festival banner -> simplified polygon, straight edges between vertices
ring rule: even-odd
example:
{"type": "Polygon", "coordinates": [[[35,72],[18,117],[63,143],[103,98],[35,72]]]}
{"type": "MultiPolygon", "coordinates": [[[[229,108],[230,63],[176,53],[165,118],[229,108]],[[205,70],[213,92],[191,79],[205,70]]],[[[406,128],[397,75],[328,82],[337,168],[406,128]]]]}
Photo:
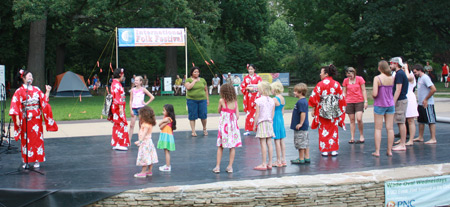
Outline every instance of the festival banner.
{"type": "MultiPolygon", "coordinates": [[[[277,81],[279,81],[281,82],[283,86],[289,86],[290,83],[289,78],[289,73],[256,73],[263,79],[261,80],[266,81],[270,83],[277,81]]],[[[246,75],[249,75],[246,73],[241,74],[239,73],[233,73],[232,76],[233,77],[232,80],[237,76],[241,82],[246,75]]],[[[226,83],[226,79],[228,76],[228,74],[223,74],[222,77],[224,81],[222,82],[226,83]]]]}
{"type": "Polygon", "coordinates": [[[118,43],[119,47],[141,47],[164,46],[185,46],[186,41],[185,36],[185,28],[118,28],[118,43]]]}
{"type": "Polygon", "coordinates": [[[446,176],[431,177],[414,179],[398,181],[389,181],[385,183],[385,207],[403,207],[440,206],[446,206],[450,204],[450,175],[444,175],[446,176]]]}

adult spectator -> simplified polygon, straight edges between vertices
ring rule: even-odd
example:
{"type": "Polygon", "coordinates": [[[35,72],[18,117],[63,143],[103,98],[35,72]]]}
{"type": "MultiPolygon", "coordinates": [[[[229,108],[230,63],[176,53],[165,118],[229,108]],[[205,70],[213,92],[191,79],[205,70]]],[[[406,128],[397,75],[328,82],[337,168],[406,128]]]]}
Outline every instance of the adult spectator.
{"type": "Polygon", "coordinates": [[[113,77],[114,77],[111,88],[111,95],[113,96],[113,100],[111,106],[111,115],[107,117],[109,121],[113,122],[112,137],[111,144],[114,150],[121,150],[125,151],[128,150],[128,146],[130,145],[130,141],[128,131],[128,123],[126,117],[125,109],[126,105],[125,96],[125,91],[121,84],[121,80],[125,79],[124,72],[124,68],[116,68],[113,73],[113,77]]]}
{"type": "Polygon", "coordinates": [[[255,100],[260,97],[260,93],[259,95],[258,90],[257,84],[262,81],[262,79],[259,75],[255,74],[255,67],[253,64],[249,64],[248,66],[247,64],[248,75],[244,77],[244,79],[240,86],[241,87],[241,91],[244,95],[243,99],[244,111],[246,114],[245,127],[245,131],[243,135],[249,135],[252,130],[253,132],[254,126],[254,118],[256,110],[256,107],[255,100]]]}
{"type": "Polygon", "coordinates": [[[404,63],[404,65],[402,68],[407,76],[408,80],[408,91],[406,95],[408,100],[406,112],[405,114],[406,118],[406,128],[407,134],[409,131],[409,139],[407,143],[405,144],[406,146],[413,145],[413,140],[415,135],[416,129],[415,122],[415,118],[418,117],[418,112],[417,107],[418,109],[417,101],[416,97],[414,93],[414,88],[416,85],[416,80],[413,73],[409,68],[407,63],[404,63]]]}
{"type": "Polygon", "coordinates": [[[425,124],[429,124],[430,134],[430,140],[424,143],[427,144],[436,144],[437,142],[435,135],[436,133],[436,125],[435,127],[436,119],[434,105],[434,100],[433,95],[436,91],[435,87],[429,76],[425,74],[422,65],[418,64],[413,66],[413,72],[418,78],[417,84],[418,108],[419,115],[418,119],[419,125],[419,136],[413,140],[416,142],[423,142],[424,140],[423,136],[424,132],[425,124]]]}
{"type": "Polygon", "coordinates": [[[446,88],[448,88],[449,83],[448,82],[448,78],[449,68],[447,64],[445,63],[443,63],[442,71],[442,75],[441,73],[445,87],[446,88]]]}
{"type": "MultiPolygon", "coordinates": [[[[227,74],[226,83],[232,83],[232,76],[230,72],[227,74]]],[[[240,82],[239,83],[240,85],[240,82]]]]}
{"type": "Polygon", "coordinates": [[[181,95],[185,95],[186,89],[185,84],[187,77],[188,76],[184,75],[183,78],[181,86],[181,95]]]}
{"type": "Polygon", "coordinates": [[[214,76],[214,78],[212,78],[212,84],[209,88],[209,92],[210,96],[212,94],[212,90],[215,89],[217,89],[218,93],[220,93],[220,79],[216,73],[214,76]]]}
{"type": "Polygon", "coordinates": [[[175,84],[173,86],[175,95],[181,95],[181,85],[183,80],[181,79],[179,75],[176,76],[175,84]]]}
{"type": "Polygon", "coordinates": [[[238,75],[235,75],[233,79],[233,85],[237,96],[238,94],[239,96],[240,85],[241,81],[238,75]]]}
{"type": "Polygon", "coordinates": [[[152,88],[152,93],[153,95],[157,95],[161,85],[159,77],[157,76],[156,80],[155,80],[153,85],[152,88]]]}
{"type": "Polygon", "coordinates": [[[131,79],[131,88],[135,87],[135,82],[136,76],[134,73],[131,79]]]}
{"type": "Polygon", "coordinates": [[[394,82],[389,64],[384,60],[383,60],[378,63],[378,70],[381,74],[373,78],[373,88],[372,95],[374,99],[374,119],[375,129],[374,134],[375,148],[375,152],[371,154],[376,157],[380,156],[381,135],[381,131],[383,126],[383,118],[385,121],[385,126],[388,138],[387,143],[387,156],[392,156],[392,148],[394,141],[394,135],[393,124],[395,109],[395,104],[393,98],[393,90],[394,82]]]}
{"type": "Polygon", "coordinates": [[[359,139],[355,144],[360,144],[365,142],[363,131],[364,125],[362,120],[362,116],[364,111],[368,106],[367,95],[365,85],[365,80],[360,76],[356,76],[356,70],[352,67],[348,67],[346,75],[348,77],[344,79],[343,84],[343,94],[347,103],[346,112],[350,118],[350,122],[351,138],[349,142],[351,144],[355,143],[354,138],[356,128],[355,117],[358,124],[359,133],[360,135],[359,139]]]}
{"type": "Polygon", "coordinates": [[[148,80],[147,75],[144,75],[143,82],[142,83],[144,87],[144,88],[148,88],[148,80]]]}
{"type": "Polygon", "coordinates": [[[195,129],[195,123],[196,119],[200,118],[203,126],[203,132],[206,137],[208,134],[206,127],[207,121],[207,107],[209,104],[209,100],[207,84],[205,79],[199,77],[200,75],[200,71],[199,67],[193,67],[190,72],[191,77],[186,80],[185,86],[187,90],[187,95],[186,95],[188,110],[188,119],[189,119],[192,132],[192,136],[196,137],[197,135],[195,129]]]}
{"type": "Polygon", "coordinates": [[[402,69],[403,63],[402,59],[399,57],[395,57],[390,60],[390,67],[392,71],[395,71],[395,74],[393,90],[393,97],[395,105],[394,121],[398,126],[400,134],[400,143],[392,148],[393,151],[406,151],[406,124],[405,126],[406,118],[406,110],[408,101],[406,95],[408,91],[408,79],[405,73],[402,69]]]}
{"type": "Polygon", "coordinates": [[[321,71],[320,75],[321,81],[317,84],[312,92],[308,102],[309,106],[313,107],[313,121],[310,129],[314,129],[318,128],[319,136],[319,149],[323,157],[324,156],[328,156],[330,152],[333,157],[338,155],[339,146],[338,125],[345,129],[345,108],[346,104],[341,86],[337,81],[333,80],[333,76],[337,73],[337,68],[333,65],[321,67],[321,71]]]}
{"type": "Polygon", "coordinates": [[[430,74],[433,70],[432,66],[430,64],[428,60],[426,63],[426,67],[425,65],[424,70],[426,74],[430,74]]]}

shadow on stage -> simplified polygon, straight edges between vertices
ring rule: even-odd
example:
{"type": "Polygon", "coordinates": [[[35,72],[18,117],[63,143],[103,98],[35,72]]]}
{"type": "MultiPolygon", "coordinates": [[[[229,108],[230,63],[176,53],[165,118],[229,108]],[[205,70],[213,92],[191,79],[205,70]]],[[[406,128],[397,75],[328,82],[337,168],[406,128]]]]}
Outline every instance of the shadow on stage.
{"type": "MultiPolygon", "coordinates": [[[[134,145],[127,151],[116,151],[111,149],[109,136],[58,138],[45,140],[46,162],[42,163],[39,169],[44,175],[26,171],[9,175],[4,174],[16,170],[21,166],[20,153],[0,153],[0,205],[5,206],[79,206],[86,205],[127,190],[178,185],[188,185],[208,183],[220,181],[232,181],[276,177],[338,173],[391,168],[419,165],[444,163],[449,161],[450,153],[449,124],[438,123],[436,126],[438,145],[427,145],[421,142],[407,147],[407,151],[399,152],[393,152],[393,157],[386,157],[386,134],[383,130],[380,158],[376,158],[370,155],[374,150],[374,123],[365,124],[364,132],[366,139],[365,144],[348,144],[350,137],[350,130],[344,131],[340,129],[340,148],[338,157],[321,157],[318,148],[318,137],[317,130],[309,130],[311,164],[291,165],[289,160],[298,158],[298,153],[294,147],[293,140],[293,131],[287,128],[286,151],[287,167],[273,169],[269,171],[256,171],[252,169],[261,163],[259,140],[251,136],[242,136],[243,147],[237,148],[233,174],[225,173],[229,154],[228,150],[224,150],[221,166],[221,173],[217,174],[212,173],[216,160],[216,144],[217,130],[209,131],[209,136],[203,138],[201,131],[198,137],[191,137],[189,132],[174,132],[176,151],[171,153],[172,172],[158,172],[158,167],[165,164],[164,150],[157,150],[159,163],[154,165],[152,177],[143,178],[133,178],[134,174],[140,171],[140,167],[136,166],[138,147],[134,145]]],[[[153,133],[153,143],[157,143],[159,134],[153,133]]],[[[425,140],[429,140],[429,131],[426,125],[425,140]]],[[[137,138],[136,134],[132,138],[132,144],[137,138]]],[[[0,152],[4,152],[6,147],[2,146],[0,152]]],[[[12,142],[16,147],[20,143],[12,142]]],[[[274,161],[276,155],[274,151],[274,161]]]]}

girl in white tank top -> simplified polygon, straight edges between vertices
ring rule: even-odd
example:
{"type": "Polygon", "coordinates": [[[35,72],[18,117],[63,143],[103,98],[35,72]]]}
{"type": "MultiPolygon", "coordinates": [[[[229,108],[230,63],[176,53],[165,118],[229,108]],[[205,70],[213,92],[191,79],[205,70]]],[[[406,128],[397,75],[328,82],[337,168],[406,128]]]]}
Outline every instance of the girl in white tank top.
{"type": "Polygon", "coordinates": [[[129,132],[130,142],[132,139],[132,137],[136,120],[137,117],[138,119],[138,113],[139,109],[150,103],[154,100],[154,96],[145,88],[143,86],[143,80],[142,76],[137,76],[134,83],[135,87],[133,87],[130,91],[130,109],[131,119],[130,123],[129,132]],[[150,100],[147,102],[144,101],[145,97],[145,95],[149,96],[150,100]]]}

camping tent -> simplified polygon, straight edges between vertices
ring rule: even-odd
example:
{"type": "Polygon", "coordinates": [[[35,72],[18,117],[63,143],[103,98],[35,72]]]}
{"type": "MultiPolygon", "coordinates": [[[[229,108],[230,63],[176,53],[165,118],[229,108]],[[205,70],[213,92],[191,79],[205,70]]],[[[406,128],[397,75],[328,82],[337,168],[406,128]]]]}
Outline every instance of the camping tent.
{"type": "Polygon", "coordinates": [[[56,93],[55,92],[55,97],[76,97],[80,96],[80,94],[84,97],[91,96],[91,95],[88,89],[84,80],[83,76],[77,74],[70,71],[67,71],[67,72],[57,75],[55,84],[54,88],[56,93]]]}

